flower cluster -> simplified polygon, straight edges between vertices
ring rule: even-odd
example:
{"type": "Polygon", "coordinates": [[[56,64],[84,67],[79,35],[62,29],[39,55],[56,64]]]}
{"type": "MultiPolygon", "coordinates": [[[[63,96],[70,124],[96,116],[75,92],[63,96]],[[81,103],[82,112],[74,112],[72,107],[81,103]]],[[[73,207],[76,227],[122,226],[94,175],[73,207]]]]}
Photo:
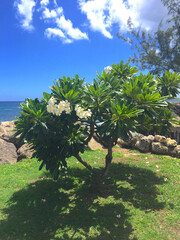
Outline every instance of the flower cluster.
{"type": "Polygon", "coordinates": [[[104,68],[104,69],[106,73],[111,72],[112,68],[111,66],[108,66],[104,68]]]}
{"type": "Polygon", "coordinates": [[[58,116],[60,116],[63,111],[65,111],[66,114],[69,114],[71,111],[70,107],[70,103],[66,100],[67,101],[60,101],[59,104],[55,104],[58,102],[52,97],[51,98],[48,102],[47,109],[47,111],[54,114],[58,116]]]}
{"type": "Polygon", "coordinates": [[[92,113],[90,109],[89,109],[86,111],[84,111],[84,109],[78,105],[75,106],[76,115],[80,118],[84,118],[91,117],[92,113]]]}
{"type": "MultiPolygon", "coordinates": [[[[60,116],[64,110],[66,114],[70,114],[71,112],[70,104],[67,100],[65,101],[60,101],[57,105],[57,102],[54,97],[50,97],[52,98],[48,101],[47,110],[48,112],[58,116],[60,116]]],[[[86,111],[81,107],[78,105],[75,106],[76,115],[80,118],[84,118],[91,117],[92,113],[90,109],[89,109],[86,111]]]]}

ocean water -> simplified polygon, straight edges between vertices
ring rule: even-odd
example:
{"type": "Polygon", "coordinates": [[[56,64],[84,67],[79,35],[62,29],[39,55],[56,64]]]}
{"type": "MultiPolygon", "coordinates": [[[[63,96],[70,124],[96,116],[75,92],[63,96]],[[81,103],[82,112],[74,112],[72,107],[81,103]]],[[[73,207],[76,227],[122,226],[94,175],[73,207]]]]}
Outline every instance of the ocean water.
{"type": "Polygon", "coordinates": [[[7,121],[11,121],[16,119],[14,118],[20,116],[20,108],[19,110],[20,104],[23,101],[19,102],[21,101],[10,101],[4,102],[6,101],[2,102],[4,101],[1,102],[0,100],[0,122],[7,121]]]}

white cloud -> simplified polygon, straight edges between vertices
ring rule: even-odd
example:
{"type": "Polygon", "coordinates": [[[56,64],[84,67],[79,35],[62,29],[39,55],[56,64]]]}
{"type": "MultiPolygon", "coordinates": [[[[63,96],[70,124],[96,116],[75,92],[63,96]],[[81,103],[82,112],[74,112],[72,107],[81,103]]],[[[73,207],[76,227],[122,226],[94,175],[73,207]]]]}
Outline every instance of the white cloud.
{"type": "Polygon", "coordinates": [[[47,6],[49,4],[49,0],[41,0],[40,4],[42,5],[40,6],[47,6]]]}
{"type": "Polygon", "coordinates": [[[17,8],[18,14],[19,14],[21,23],[23,28],[28,30],[32,30],[33,28],[32,24],[32,20],[34,8],[36,4],[35,0],[18,0],[20,1],[15,1],[15,7],[17,8]]]}
{"type": "Polygon", "coordinates": [[[88,39],[88,38],[87,34],[83,32],[78,28],[73,26],[73,24],[70,19],[66,19],[63,12],[63,7],[59,6],[56,0],[39,0],[40,6],[40,8],[36,9],[35,8],[37,1],[38,0],[15,0],[15,5],[17,9],[18,13],[20,17],[20,20],[24,29],[31,30],[33,29],[32,23],[33,17],[33,13],[35,10],[40,14],[39,18],[46,24],[52,24],[53,26],[54,27],[49,27],[45,29],[45,36],[51,39],[57,37],[61,39],[63,43],[70,43],[74,41],[75,40],[88,39]]]}
{"type": "Polygon", "coordinates": [[[108,30],[109,26],[110,27],[106,20],[106,17],[105,10],[108,11],[108,0],[101,0],[87,1],[81,0],[83,1],[79,1],[80,5],[81,11],[87,15],[88,21],[89,19],[91,29],[95,31],[99,31],[105,36],[109,38],[112,38],[112,36],[108,30]]]}
{"type": "Polygon", "coordinates": [[[45,22],[47,21],[57,25],[56,26],[55,28],[50,28],[46,29],[45,34],[46,36],[50,38],[53,37],[60,37],[64,44],[65,43],[70,43],[74,40],[88,39],[88,38],[87,34],[82,32],[79,28],[74,28],[72,22],[68,19],[67,21],[66,19],[63,12],[63,8],[55,5],[55,8],[51,10],[49,8],[45,7],[43,7],[42,14],[42,18],[45,22]],[[64,35],[64,37],[62,37],[62,32],[64,35]]]}
{"type": "Polygon", "coordinates": [[[104,36],[108,38],[112,38],[111,30],[114,24],[118,25],[121,31],[127,31],[127,20],[131,17],[135,27],[142,25],[142,27],[148,30],[153,30],[157,29],[159,23],[163,17],[167,17],[167,10],[162,3],[161,0],[153,0],[149,1],[145,0],[129,0],[125,1],[121,0],[78,0],[80,8],[82,13],[86,14],[89,23],[92,30],[101,32],[104,36]]]}
{"type": "Polygon", "coordinates": [[[56,18],[57,16],[57,12],[54,10],[49,10],[48,8],[44,8],[43,12],[42,13],[42,18],[45,19],[56,18]]]}
{"type": "Polygon", "coordinates": [[[66,34],[70,37],[75,40],[85,39],[89,39],[88,38],[87,34],[80,31],[80,29],[76,28],[74,28],[71,21],[70,20],[66,20],[63,14],[59,19],[56,19],[57,26],[65,32],[65,34],[66,34]]]}
{"type": "MultiPolygon", "coordinates": [[[[161,0],[92,0],[78,0],[78,4],[80,9],[82,13],[86,15],[89,26],[91,30],[99,32],[109,39],[113,39],[113,26],[118,26],[121,31],[127,31],[127,21],[130,16],[135,27],[139,27],[141,24],[143,29],[144,28],[148,30],[156,30],[160,21],[163,17],[167,19],[167,10],[163,5],[161,0]]],[[[32,20],[33,22],[33,13],[36,11],[39,15],[39,19],[45,23],[50,25],[45,27],[45,35],[49,38],[59,37],[64,43],[69,43],[75,40],[88,39],[88,36],[86,32],[81,31],[79,27],[74,26],[70,19],[66,19],[64,14],[63,9],[56,0],[15,0],[15,5],[18,13],[20,17],[21,24],[24,29],[31,30],[33,29],[32,20]],[[37,10],[36,3],[40,2],[40,8],[37,10]]]]}
{"type": "Polygon", "coordinates": [[[72,43],[72,40],[67,38],[65,35],[60,29],[56,28],[47,28],[45,31],[45,36],[46,34],[47,38],[51,38],[49,39],[59,37],[62,41],[64,43],[72,43]]]}

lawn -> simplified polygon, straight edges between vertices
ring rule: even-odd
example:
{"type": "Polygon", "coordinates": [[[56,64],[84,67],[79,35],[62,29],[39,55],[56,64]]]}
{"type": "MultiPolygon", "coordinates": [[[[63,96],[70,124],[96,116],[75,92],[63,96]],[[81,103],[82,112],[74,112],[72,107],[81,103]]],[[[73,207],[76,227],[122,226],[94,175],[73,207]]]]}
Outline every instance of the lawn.
{"type": "MultiPolygon", "coordinates": [[[[38,171],[39,164],[35,159],[27,160],[11,165],[0,165],[0,240],[66,240],[71,239],[122,240],[176,240],[180,239],[180,159],[171,158],[171,157],[147,154],[143,154],[136,151],[124,151],[120,152],[115,148],[113,162],[109,174],[106,179],[102,184],[100,194],[93,194],[89,193],[89,188],[92,176],[75,158],[68,159],[68,170],[63,171],[58,181],[54,181],[46,170],[38,171]]],[[[104,161],[105,151],[101,150],[87,151],[83,154],[83,158],[95,166],[101,167],[104,161]]]]}

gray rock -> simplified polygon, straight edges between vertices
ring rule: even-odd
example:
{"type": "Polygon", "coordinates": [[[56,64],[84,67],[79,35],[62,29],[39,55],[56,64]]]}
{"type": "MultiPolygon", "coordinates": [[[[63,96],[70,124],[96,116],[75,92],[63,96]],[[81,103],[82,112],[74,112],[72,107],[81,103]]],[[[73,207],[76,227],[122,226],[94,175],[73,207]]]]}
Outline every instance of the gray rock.
{"type": "Polygon", "coordinates": [[[137,142],[137,141],[141,141],[139,140],[145,136],[139,133],[135,133],[131,132],[132,136],[132,137],[129,142],[130,144],[130,146],[135,147],[135,146],[137,142]]]}
{"type": "Polygon", "coordinates": [[[119,138],[117,141],[117,145],[121,146],[119,147],[127,148],[131,148],[131,144],[129,140],[129,142],[127,142],[119,138]]]}
{"type": "Polygon", "coordinates": [[[174,156],[175,157],[180,158],[180,145],[177,145],[174,149],[170,151],[170,155],[174,156]]]}
{"type": "Polygon", "coordinates": [[[159,135],[155,135],[154,137],[154,141],[157,142],[165,143],[166,139],[166,137],[164,136],[159,135]]]}
{"type": "Polygon", "coordinates": [[[29,159],[33,156],[31,155],[35,152],[32,150],[28,148],[30,147],[26,144],[22,145],[17,151],[18,155],[18,161],[20,161],[20,160],[28,158],[29,159]]]}
{"type": "Polygon", "coordinates": [[[152,135],[148,135],[146,138],[152,142],[153,142],[155,137],[152,135]]]}
{"type": "Polygon", "coordinates": [[[1,122],[0,125],[0,138],[8,142],[10,142],[14,144],[17,148],[20,147],[19,142],[19,136],[15,137],[13,136],[15,132],[16,131],[13,131],[15,127],[14,121],[9,121],[5,122],[1,122]]]}
{"type": "Polygon", "coordinates": [[[2,127],[0,123],[0,139],[1,137],[2,136],[6,134],[5,128],[3,126],[2,127]]]}
{"type": "Polygon", "coordinates": [[[152,153],[165,155],[168,154],[169,154],[169,150],[168,147],[159,142],[153,142],[152,145],[152,153]]]}
{"type": "Polygon", "coordinates": [[[165,142],[165,145],[168,147],[173,148],[177,146],[177,141],[173,139],[169,138],[167,138],[165,142]]]}
{"type": "Polygon", "coordinates": [[[18,155],[17,157],[16,147],[14,146],[15,145],[4,140],[0,139],[0,165],[5,164],[12,164],[16,162],[17,162],[17,159],[18,155]]]}
{"type": "Polygon", "coordinates": [[[149,136],[147,137],[145,136],[143,137],[139,140],[136,142],[135,147],[137,149],[143,152],[150,152],[151,148],[151,144],[153,140],[154,139],[150,136],[149,138],[149,136]]]}

